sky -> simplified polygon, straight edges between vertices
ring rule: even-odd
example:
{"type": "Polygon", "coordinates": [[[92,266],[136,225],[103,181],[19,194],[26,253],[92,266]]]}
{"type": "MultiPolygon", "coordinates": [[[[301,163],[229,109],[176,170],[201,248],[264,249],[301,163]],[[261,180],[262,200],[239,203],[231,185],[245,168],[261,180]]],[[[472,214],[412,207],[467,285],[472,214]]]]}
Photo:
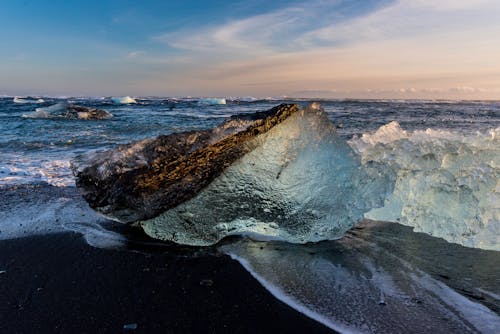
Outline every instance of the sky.
{"type": "Polygon", "coordinates": [[[266,0],[228,1],[220,0],[204,1],[50,0],[0,0],[0,95],[103,96],[115,95],[148,96],[276,96],[342,98],[393,98],[500,99],[500,0],[319,0],[296,1],[266,0]]]}

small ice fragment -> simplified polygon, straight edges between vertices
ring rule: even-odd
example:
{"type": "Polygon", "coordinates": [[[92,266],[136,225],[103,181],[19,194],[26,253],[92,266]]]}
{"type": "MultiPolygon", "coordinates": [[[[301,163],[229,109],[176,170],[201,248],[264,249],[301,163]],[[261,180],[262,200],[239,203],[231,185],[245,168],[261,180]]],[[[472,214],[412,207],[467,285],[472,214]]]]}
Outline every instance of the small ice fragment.
{"type": "Polygon", "coordinates": [[[385,297],[383,293],[384,292],[381,292],[380,297],[380,299],[378,303],[380,305],[386,305],[385,297]]]}
{"type": "Polygon", "coordinates": [[[0,274],[4,274],[7,272],[4,270],[0,270],[0,274]]]}
{"type": "Polygon", "coordinates": [[[203,286],[208,286],[206,287],[212,286],[214,282],[212,281],[214,280],[208,279],[204,279],[200,281],[200,285],[203,286]]]}
{"type": "Polygon", "coordinates": [[[137,323],[132,323],[130,324],[125,324],[123,327],[124,330],[136,330],[138,326],[137,323]]]}

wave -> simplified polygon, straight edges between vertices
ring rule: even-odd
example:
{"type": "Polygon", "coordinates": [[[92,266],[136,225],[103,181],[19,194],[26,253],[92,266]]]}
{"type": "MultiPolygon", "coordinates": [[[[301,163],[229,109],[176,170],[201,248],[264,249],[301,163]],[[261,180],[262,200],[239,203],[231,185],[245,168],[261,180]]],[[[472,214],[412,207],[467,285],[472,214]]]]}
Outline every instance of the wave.
{"type": "Polygon", "coordinates": [[[342,239],[314,244],[298,245],[275,242],[256,242],[249,240],[238,240],[220,246],[220,250],[229,255],[241,264],[274,296],[298,311],[340,333],[382,333],[427,332],[430,327],[436,333],[466,333],[470,332],[495,333],[500,325],[500,317],[495,312],[498,308],[498,285],[495,281],[498,259],[498,253],[450,244],[440,239],[412,232],[410,228],[397,224],[365,221],[357,226],[342,239]],[[481,258],[481,266],[476,262],[481,258]]]}
{"type": "Polygon", "coordinates": [[[398,222],[413,227],[418,231],[443,238],[448,241],[471,247],[500,250],[500,128],[493,129],[473,135],[467,135],[450,131],[431,129],[410,132],[403,130],[397,122],[392,122],[379,128],[376,132],[364,134],[349,141],[352,148],[359,154],[364,165],[379,164],[391,178],[394,183],[394,189],[381,208],[375,208],[364,215],[370,219],[398,222]]]}
{"type": "Polygon", "coordinates": [[[114,103],[119,104],[134,104],[138,102],[133,98],[129,96],[125,96],[123,97],[112,97],[111,99],[114,103]]]}
{"type": "Polygon", "coordinates": [[[113,232],[105,230],[101,224],[106,223],[100,216],[88,207],[87,203],[83,200],[75,187],[56,187],[45,184],[20,184],[10,185],[1,183],[0,188],[0,194],[3,200],[2,211],[2,220],[0,240],[19,238],[34,235],[65,232],[69,230],[83,234],[87,242],[92,246],[106,248],[111,248],[121,247],[124,237],[113,232]]]}
{"type": "Polygon", "coordinates": [[[71,172],[69,160],[32,159],[28,158],[20,158],[16,156],[10,156],[2,155],[2,163],[0,163],[0,184],[5,185],[30,184],[43,182],[53,186],[62,187],[74,186],[74,178],[71,172]]]}

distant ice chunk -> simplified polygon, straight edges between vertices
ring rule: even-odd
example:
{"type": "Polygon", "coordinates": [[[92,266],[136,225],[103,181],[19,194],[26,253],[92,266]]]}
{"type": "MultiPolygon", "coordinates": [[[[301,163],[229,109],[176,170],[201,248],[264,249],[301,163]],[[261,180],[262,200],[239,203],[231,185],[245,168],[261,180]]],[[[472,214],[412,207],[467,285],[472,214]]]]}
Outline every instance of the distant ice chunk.
{"type": "Polygon", "coordinates": [[[226,98],[202,98],[198,100],[199,105],[200,104],[213,105],[224,105],[227,103],[226,98]]]}
{"type": "Polygon", "coordinates": [[[27,118],[60,118],[73,119],[96,120],[109,119],[113,117],[113,115],[107,111],[95,108],[87,107],[80,106],[63,102],[51,106],[40,108],[36,108],[34,113],[27,114],[23,114],[22,117],[27,118]]]}
{"type": "Polygon", "coordinates": [[[46,101],[40,98],[33,98],[27,97],[29,98],[14,97],[13,100],[14,103],[22,104],[33,103],[43,103],[46,101]]]}
{"type": "Polygon", "coordinates": [[[129,96],[125,96],[123,97],[115,97],[111,98],[112,101],[117,104],[134,104],[138,102],[133,98],[129,96]]]}

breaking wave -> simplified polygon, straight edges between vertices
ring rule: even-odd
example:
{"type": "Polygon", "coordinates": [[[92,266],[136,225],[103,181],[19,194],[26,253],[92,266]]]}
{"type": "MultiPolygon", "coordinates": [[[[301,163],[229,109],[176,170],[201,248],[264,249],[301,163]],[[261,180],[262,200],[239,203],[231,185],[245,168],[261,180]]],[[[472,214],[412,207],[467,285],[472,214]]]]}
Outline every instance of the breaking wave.
{"type": "Polygon", "coordinates": [[[0,163],[0,185],[13,185],[37,183],[46,183],[53,186],[60,187],[66,187],[70,186],[74,187],[74,178],[71,172],[69,159],[64,160],[37,159],[26,157],[20,157],[1,155],[0,157],[5,160],[0,163]]]}
{"type": "Polygon", "coordinates": [[[500,318],[497,313],[499,302],[498,285],[494,278],[499,262],[496,252],[463,247],[419,233],[413,233],[410,228],[398,224],[364,221],[340,240],[303,245],[297,245],[275,242],[256,242],[244,239],[222,245],[220,249],[242,264],[272,295],[298,311],[340,333],[427,333],[431,327],[433,333],[496,333],[500,323],[500,318]]]}

